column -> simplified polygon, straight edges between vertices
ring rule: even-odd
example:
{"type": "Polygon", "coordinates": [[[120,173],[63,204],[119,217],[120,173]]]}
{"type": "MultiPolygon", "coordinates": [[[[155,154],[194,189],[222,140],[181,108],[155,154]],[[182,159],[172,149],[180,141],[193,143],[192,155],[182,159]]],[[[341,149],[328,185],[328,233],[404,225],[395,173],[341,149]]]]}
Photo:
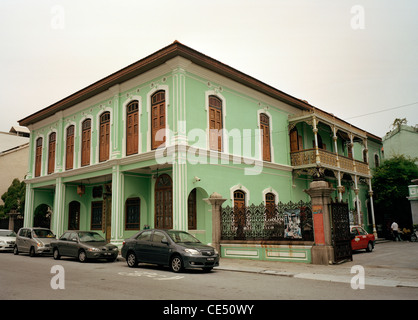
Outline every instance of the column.
{"type": "Polygon", "coordinates": [[[355,194],[355,198],[357,214],[358,223],[360,226],[364,226],[363,221],[361,221],[360,211],[359,196],[358,179],[357,175],[355,175],[355,186],[354,190],[355,194]]]}
{"type": "Polygon", "coordinates": [[[188,209],[187,202],[188,198],[187,177],[186,150],[185,146],[176,146],[175,158],[173,162],[173,225],[173,229],[181,230],[188,231],[188,215],[187,217],[188,209]]]}
{"type": "Polygon", "coordinates": [[[24,222],[24,227],[32,227],[33,223],[33,218],[34,210],[33,206],[34,194],[31,182],[26,184],[25,197],[25,201],[24,222]]]}
{"type": "Polygon", "coordinates": [[[62,181],[62,176],[56,179],[55,189],[54,204],[51,225],[52,230],[59,238],[63,233],[65,228],[64,227],[65,221],[64,217],[65,209],[65,185],[62,181]]]}
{"type": "Polygon", "coordinates": [[[226,200],[219,194],[215,192],[208,198],[204,199],[203,200],[212,206],[212,246],[221,254],[220,242],[221,238],[221,206],[226,200]]]}
{"type": "Polygon", "coordinates": [[[111,243],[117,245],[121,245],[123,241],[124,219],[124,205],[123,201],[124,187],[124,178],[123,174],[120,170],[120,166],[116,165],[112,167],[112,191],[111,214],[111,235],[110,239],[111,243]]]}
{"type": "MultiPolygon", "coordinates": [[[[119,122],[120,113],[119,102],[119,98],[120,86],[119,84],[109,88],[109,90],[113,96],[112,99],[113,101],[112,110],[111,137],[111,142],[112,150],[110,150],[110,158],[112,159],[121,158],[121,153],[120,140],[123,135],[120,131],[125,129],[119,122]]],[[[122,110],[122,112],[126,112],[126,110],[122,110]]]]}
{"type": "Polygon", "coordinates": [[[372,188],[371,179],[368,179],[369,185],[369,194],[371,213],[372,217],[373,233],[376,239],[377,239],[378,236],[377,233],[375,221],[374,209],[373,198],[373,193],[372,188]]]}
{"type": "Polygon", "coordinates": [[[315,152],[316,164],[318,165],[320,162],[320,157],[319,153],[318,140],[317,136],[318,130],[317,125],[316,118],[317,117],[313,116],[313,129],[315,144],[315,152]]]}
{"type": "Polygon", "coordinates": [[[311,252],[312,256],[312,263],[324,265],[332,264],[334,260],[334,249],[332,245],[331,220],[329,210],[330,196],[334,189],[329,187],[328,183],[324,180],[317,180],[310,183],[310,188],[304,191],[311,196],[312,204],[312,209],[314,233],[314,240],[315,242],[311,252]]]}

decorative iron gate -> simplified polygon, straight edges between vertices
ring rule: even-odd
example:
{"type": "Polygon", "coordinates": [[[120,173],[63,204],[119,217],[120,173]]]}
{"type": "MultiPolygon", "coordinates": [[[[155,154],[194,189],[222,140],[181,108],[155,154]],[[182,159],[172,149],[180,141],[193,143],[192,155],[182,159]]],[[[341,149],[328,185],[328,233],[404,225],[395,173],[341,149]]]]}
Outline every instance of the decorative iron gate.
{"type": "Polygon", "coordinates": [[[232,207],[228,206],[222,209],[221,214],[221,240],[290,240],[313,241],[313,227],[311,202],[300,202],[296,203],[289,202],[285,204],[281,203],[274,205],[266,205],[264,204],[239,207],[232,207]]]}
{"type": "Polygon", "coordinates": [[[331,210],[332,232],[332,236],[334,251],[334,256],[335,262],[338,262],[349,259],[352,261],[351,237],[350,234],[350,225],[348,203],[342,202],[331,202],[331,210]]]}

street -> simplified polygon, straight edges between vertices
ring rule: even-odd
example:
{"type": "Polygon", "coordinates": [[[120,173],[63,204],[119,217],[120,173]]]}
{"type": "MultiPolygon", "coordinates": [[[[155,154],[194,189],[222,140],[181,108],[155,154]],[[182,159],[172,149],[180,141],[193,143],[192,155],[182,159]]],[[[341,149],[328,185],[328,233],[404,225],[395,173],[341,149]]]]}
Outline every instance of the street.
{"type": "MultiPolygon", "coordinates": [[[[391,287],[368,285],[363,289],[353,289],[350,284],[294,277],[280,276],[264,273],[238,272],[216,268],[209,274],[199,270],[190,270],[177,274],[172,272],[167,268],[141,264],[139,268],[129,268],[124,261],[109,262],[93,261],[82,264],[71,258],[54,259],[48,256],[32,257],[22,254],[16,256],[10,253],[0,253],[0,300],[19,300],[23,299],[38,300],[149,300],[304,300],[409,300],[418,298],[418,288],[410,287],[391,287]]],[[[376,257],[380,264],[382,257],[387,257],[388,253],[379,253],[379,246],[372,254],[359,253],[356,259],[362,259],[376,257]]],[[[388,244],[387,247],[399,251],[394,244],[388,244]]],[[[341,265],[332,268],[345,267],[341,265]]],[[[307,267],[316,268],[312,265],[307,267]]]]}

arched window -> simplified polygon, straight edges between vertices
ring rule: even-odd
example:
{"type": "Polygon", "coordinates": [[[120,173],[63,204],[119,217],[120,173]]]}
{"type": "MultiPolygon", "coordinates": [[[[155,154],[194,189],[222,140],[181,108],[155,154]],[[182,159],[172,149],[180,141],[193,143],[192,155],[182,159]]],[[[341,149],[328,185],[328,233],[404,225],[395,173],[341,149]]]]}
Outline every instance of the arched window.
{"type": "Polygon", "coordinates": [[[151,98],[151,146],[153,150],[159,148],[157,147],[163,146],[166,140],[165,133],[166,111],[165,112],[166,107],[165,100],[165,91],[161,90],[153,94],[151,98]]]}
{"type": "Polygon", "coordinates": [[[210,150],[222,151],[222,131],[223,127],[222,114],[222,101],[218,97],[211,95],[209,98],[209,138],[210,150]]]}
{"type": "Polygon", "coordinates": [[[266,161],[271,161],[270,139],[270,120],[268,116],[264,113],[260,113],[260,124],[261,138],[262,152],[263,160],[266,161]]]}
{"type": "Polygon", "coordinates": [[[66,164],[65,166],[66,170],[73,169],[74,149],[74,125],[72,125],[67,128],[66,133],[66,164]]]}
{"type": "Polygon", "coordinates": [[[275,216],[275,194],[271,193],[266,193],[265,198],[266,216],[269,219],[275,216]]]}
{"type": "Polygon", "coordinates": [[[132,101],[127,105],[126,110],[127,115],[126,130],[126,155],[138,154],[138,131],[139,123],[138,116],[139,118],[138,105],[138,101],[132,101]]]}
{"type": "Polygon", "coordinates": [[[377,154],[375,154],[374,157],[375,166],[376,168],[379,167],[380,161],[379,162],[380,158],[379,160],[379,155],[377,154]]]}
{"type": "Polygon", "coordinates": [[[55,154],[56,138],[56,134],[57,133],[53,132],[49,135],[48,154],[48,174],[50,174],[54,172],[55,166],[55,154]]]}
{"type": "Polygon", "coordinates": [[[125,229],[128,230],[139,230],[140,228],[140,198],[131,198],[126,200],[125,209],[126,209],[125,222],[125,229]]]}
{"type": "Polygon", "coordinates": [[[41,175],[42,157],[42,139],[41,137],[36,140],[36,144],[35,163],[35,177],[37,177],[41,175]]]}
{"type": "Polygon", "coordinates": [[[241,239],[245,238],[244,229],[246,225],[246,206],[245,208],[246,201],[245,196],[245,192],[241,190],[235,190],[234,193],[234,219],[235,225],[237,232],[236,238],[241,239]]]}
{"type": "Polygon", "coordinates": [[[82,126],[82,143],[81,148],[82,146],[81,159],[81,164],[82,166],[89,165],[90,163],[90,157],[91,137],[91,119],[87,119],[83,121],[82,126]]]}
{"type": "Polygon", "coordinates": [[[100,117],[99,150],[99,162],[101,162],[109,159],[110,139],[110,112],[104,112],[100,117]]]}

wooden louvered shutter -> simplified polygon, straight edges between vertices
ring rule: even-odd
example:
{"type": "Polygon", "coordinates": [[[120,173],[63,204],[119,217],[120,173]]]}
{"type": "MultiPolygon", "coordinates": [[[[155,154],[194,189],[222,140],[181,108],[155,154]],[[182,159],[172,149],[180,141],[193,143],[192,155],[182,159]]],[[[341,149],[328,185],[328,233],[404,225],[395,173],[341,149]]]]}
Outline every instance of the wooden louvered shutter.
{"type": "Polygon", "coordinates": [[[66,141],[66,167],[65,165],[66,170],[73,169],[74,149],[74,125],[72,125],[67,128],[66,141]]]}
{"type": "Polygon", "coordinates": [[[260,126],[262,142],[262,148],[263,160],[266,161],[271,161],[270,139],[270,129],[269,118],[266,114],[262,113],[261,115],[260,113],[260,126]]]}
{"type": "Polygon", "coordinates": [[[100,117],[100,136],[99,141],[100,139],[99,146],[99,162],[101,162],[109,159],[110,137],[110,112],[104,112],[100,117]]]}
{"type": "Polygon", "coordinates": [[[55,166],[55,155],[56,137],[56,133],[54,132],[49,135],[48,158],[48,174],[50,174],[54,172],[55,166]]]}
{"type": "Polygon", "coordinates": [[[127,107],[127,117],[126,134],[127,138],[126,143],[126,155],[138,154],[138,132],[139,128],[138,119],[138,102],[133,100],[127,107]]]}
{"type": "Polygon", "coordinates": [[[218,98],[214,96],[210,96],[209,99],[209,138],[210,150],[222,151],[222,131],[223,127],[222,118],[222,101],[218,98]]]}
{"type": "Polygon", "coordinates": [[[165,129],[165,123],[166,119],[165,118],[166,114],[165,109],[165,91],[157,91],[151,98],[151,104],[152,102],[151,109],[151,146],[153,150],[161,146],[164,146],[166,139],[165,134],[165,130],[163,137],[159,131],[165,129]],[[156,136],[158,132],[158,138],[156,136]]]}

